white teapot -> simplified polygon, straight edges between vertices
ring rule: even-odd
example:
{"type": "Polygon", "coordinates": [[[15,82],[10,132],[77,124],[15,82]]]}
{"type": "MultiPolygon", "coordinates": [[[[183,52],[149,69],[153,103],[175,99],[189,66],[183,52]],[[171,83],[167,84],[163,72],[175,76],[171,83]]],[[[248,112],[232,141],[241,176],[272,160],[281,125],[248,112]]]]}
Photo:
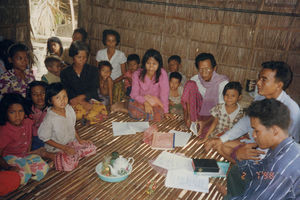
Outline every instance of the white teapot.
{"type": "Polygon", "coordinates": [[[130,157],[127,159],[122,156],[119,156],[119,158],[117,158],[114,162],[113,166],[109,165],[110,170],[112,175],[117,176],[119,176],[123,174],[123,173],[128,171],[128,166],[130,165],[128,164],[133,165],[134,161],[135,160],[131,157],[130,157]]]}

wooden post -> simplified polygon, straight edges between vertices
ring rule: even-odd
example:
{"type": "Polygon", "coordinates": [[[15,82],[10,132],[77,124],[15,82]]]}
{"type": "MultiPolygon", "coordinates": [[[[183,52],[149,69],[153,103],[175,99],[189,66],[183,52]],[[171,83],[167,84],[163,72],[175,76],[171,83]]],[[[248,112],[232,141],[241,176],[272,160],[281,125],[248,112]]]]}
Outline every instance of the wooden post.
{"type": "Polygon", "coordinates": [[[71,11],[72,25],[73,31],[75,28],[75,18],[74,13],[73,0],[70,0],[70,7],[71,11]]]}

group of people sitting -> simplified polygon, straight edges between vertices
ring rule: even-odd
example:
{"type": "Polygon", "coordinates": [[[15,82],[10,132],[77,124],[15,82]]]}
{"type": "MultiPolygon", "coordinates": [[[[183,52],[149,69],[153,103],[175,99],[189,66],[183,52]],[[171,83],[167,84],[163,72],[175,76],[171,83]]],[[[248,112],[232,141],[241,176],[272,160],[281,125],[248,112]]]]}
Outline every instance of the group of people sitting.
{"type": "Polygon", "coordinates": [[[207,151],[214,149],[229,161],[236,164],[231,169],[227,179],[227,190],[220,186],[219,190],[229,199],[294,199],[300,196],[300,169],[296,166],[300,161],[300,148],[298,143],[300,139],[300,112],[298,104],[290,98],[285,91],[292,79],[291,69],[286,63],[279,61],[263,62],[257,83],[258,94],[249,108],[245,111],[238,102],[242,97],[242,87],[239,81],[229,81],[227,76],[217,73],[217,62],[211,53],[201,53],[195,57],[195,66],[198,73],[188,80],[180,71],[181,65],[181,57],[175,54],[168,59],[168,73],[163,67],[163,60],[160,52],[154,49],[148,49],[140,61],[138,54],[131,54],[126,57],[124,53],[116,48],[121,41],[119,33],[113,30],[104,30],[102,41],[106,48],[98,51],[96,55],[97,67],[88,64],[89,56],[89,48],[86,42],[88,33],[81,28],[74,30],[71,47],[64,50],[60,39],[56,37],[49,38],[45,63],[48,73],[42,76],[42,81],[36,81],[29,66],[29,49],[22,43],[13,44],[7,49],[6,56],[1,63],[6,65],[1,72],[0,85],[0,168],[0,184],[8,186],[0,194],[3,195],[17,188],[19,184],[26,184],[30,179],[41,180],[47,173],[49,166],[44,160],[52,160],[57,170],[70,171],[77,167],[79,160],[83,157],[96,154],[96,146],[90,141],[81,139],[75,129],[76,120],[86,119],[91,123],[99,123],[107,116],[108,112],[124,112],[136,120],[159,121],[165,118],[172,118],[173,114],[182,115],[186,126],[190,128],[192,124],[196,124],[198,137],[204,144],[207,151]]]}

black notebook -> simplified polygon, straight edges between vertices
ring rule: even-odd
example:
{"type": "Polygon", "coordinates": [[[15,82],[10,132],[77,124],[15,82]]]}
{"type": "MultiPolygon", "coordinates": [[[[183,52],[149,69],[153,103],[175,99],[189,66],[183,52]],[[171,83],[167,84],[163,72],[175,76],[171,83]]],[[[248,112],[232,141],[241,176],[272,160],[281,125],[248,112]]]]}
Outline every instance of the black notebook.
{"type": "Polygon", "coordinates": [[[194,170],[194,172],[219,172],[219,168],[216,160],[212,159],[201,159],[193,158],[193,163],[192,163],[194,170]]]}

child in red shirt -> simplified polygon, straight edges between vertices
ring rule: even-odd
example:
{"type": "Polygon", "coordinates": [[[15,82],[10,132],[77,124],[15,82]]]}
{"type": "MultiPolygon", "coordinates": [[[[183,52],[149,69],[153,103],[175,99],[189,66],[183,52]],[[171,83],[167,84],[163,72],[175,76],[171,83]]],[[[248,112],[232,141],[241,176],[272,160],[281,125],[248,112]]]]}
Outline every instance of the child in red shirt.
{"type": "Polygon", "coordinates": [[[31,143],[32,135],[32,130],[33,120],[24,117],[29,116],[30,112],[30,108],[25,104],[25,100],[20,94],[14,93],[7,93],[9,94],[4,94],[4,96],[0,103],[0,168],[6,170],[17,171],[21,178],[21,184],[26,184],[29,180],[31,178],[38,181],[44,177],[48,171],[49,167],[47,163],[38,155],[33,153],[42,153],[38,151],[34,152],[30,152],[31,143]]]}

